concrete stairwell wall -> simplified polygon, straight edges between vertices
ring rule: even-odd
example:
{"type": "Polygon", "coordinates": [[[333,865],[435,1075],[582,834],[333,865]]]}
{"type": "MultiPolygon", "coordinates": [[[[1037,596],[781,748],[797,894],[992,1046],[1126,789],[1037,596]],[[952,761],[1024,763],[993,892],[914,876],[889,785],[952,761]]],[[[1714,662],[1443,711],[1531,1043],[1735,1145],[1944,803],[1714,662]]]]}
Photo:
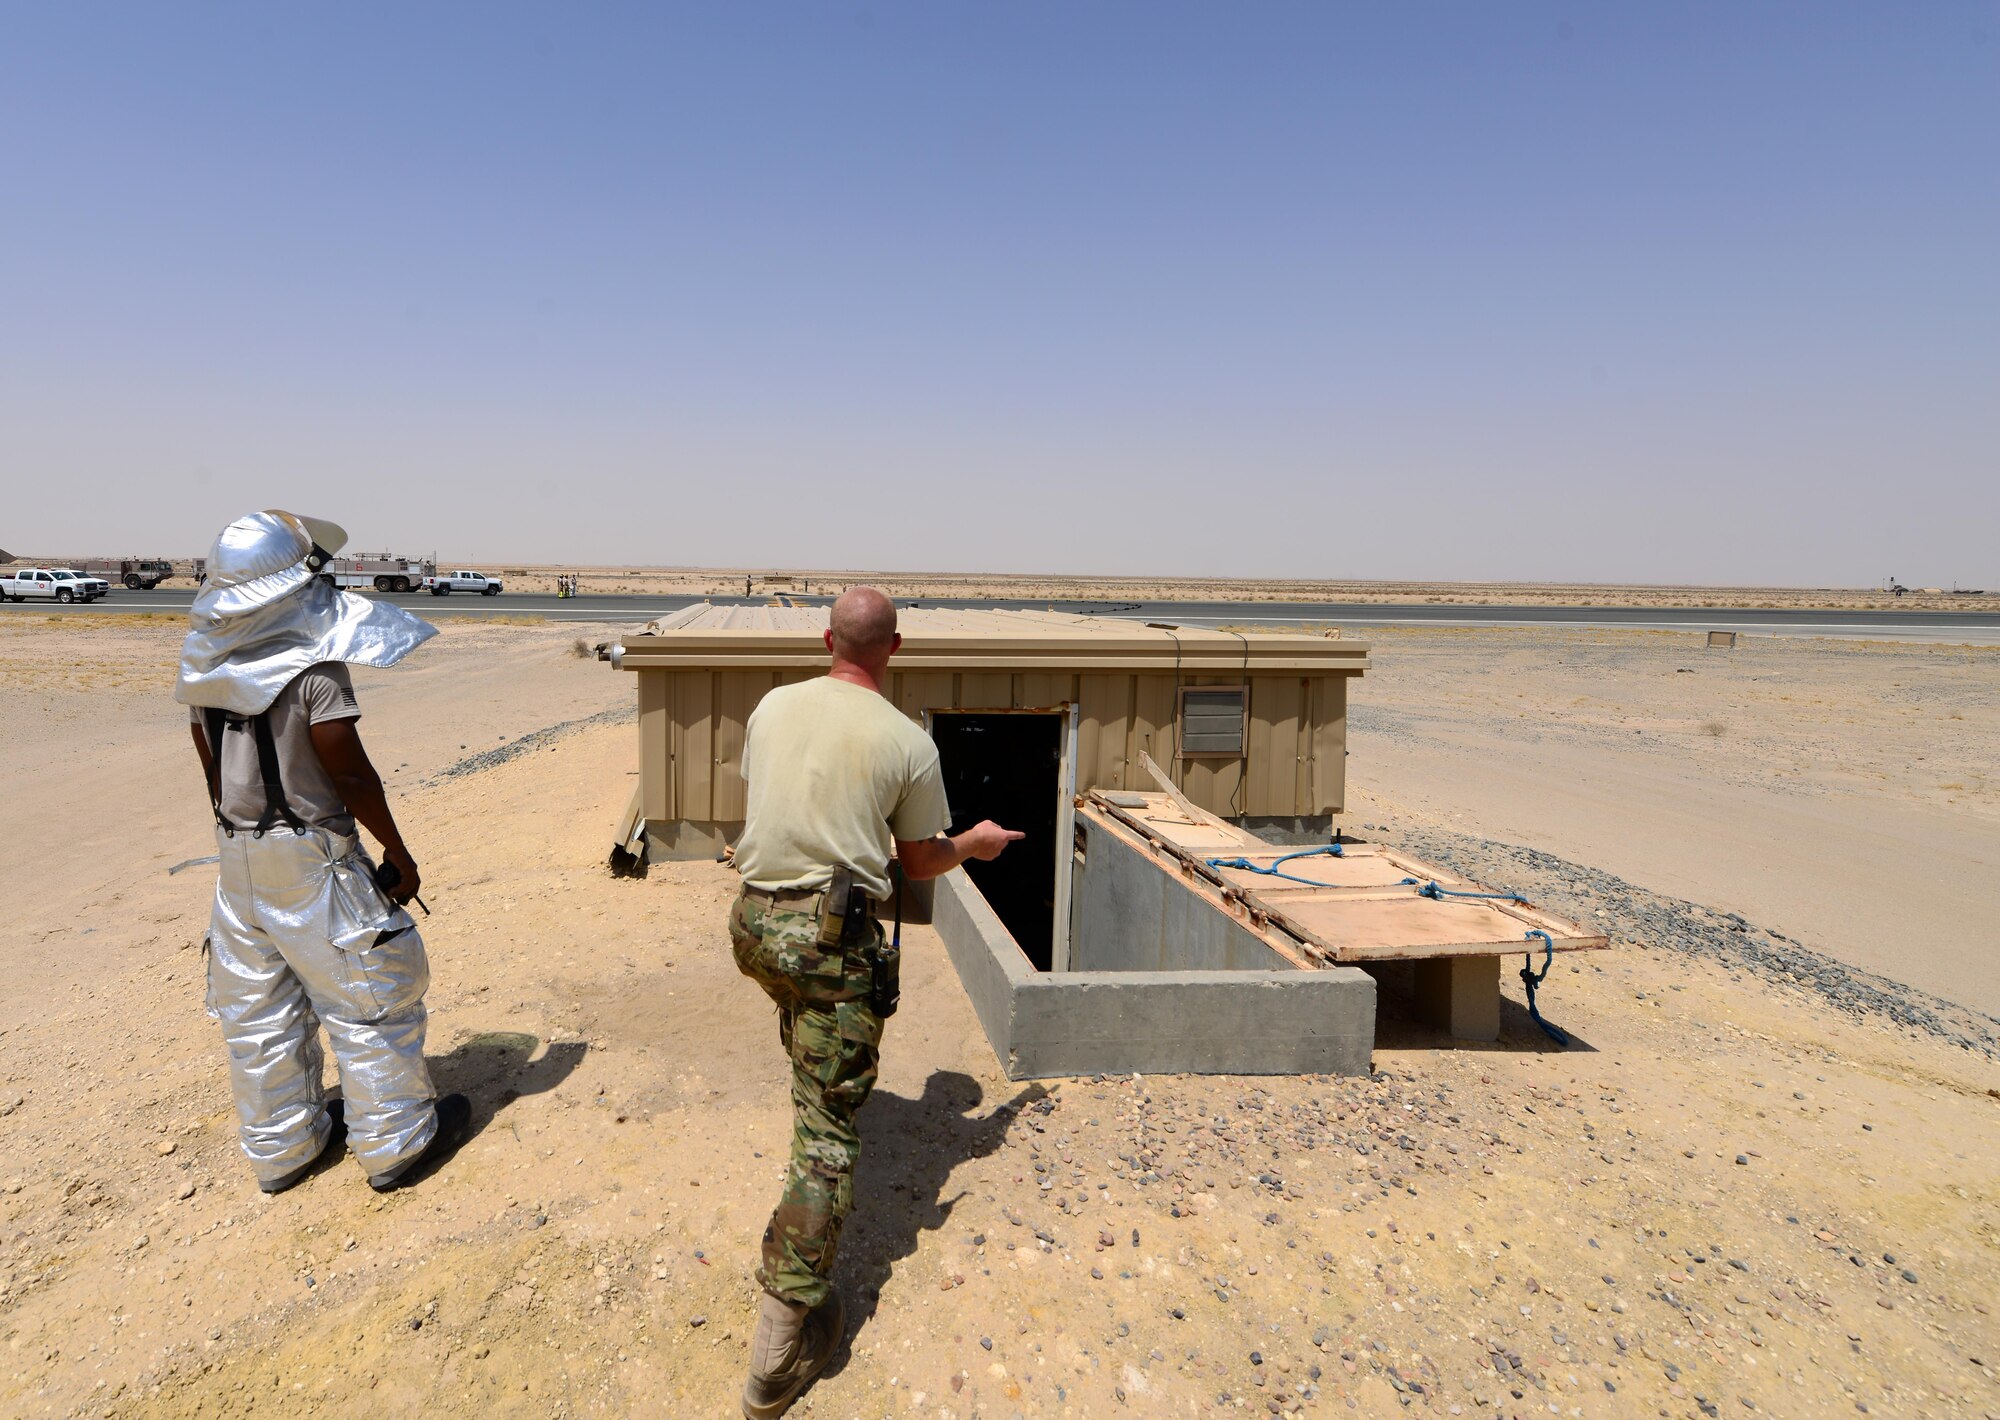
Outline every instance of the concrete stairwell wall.
{"type": "Polygon", "coordinates": [[[1074,872],[1071,902],[1071,968],[1088,972],[1232,970],[1289,971],[1295,967],[1245,927],[1188,890],[1132,846],[1109,832],[1095,832],[1079,823],[1084,839],[1084,861],[1074,872]]]}
{"type": "MultiPolygon", "coordinates": [[[[934,922],[1004,1070],[1011,1079],[1104,1073],[1365,1074],[1370,1069],[1376,1005],[1374,980],[1356,969],[1192,969],[1037,972],[964,872],[956,869],[938,882],[934,922]]],[[[1131,898],[1129,920],[1103,915],[1092,930],[1103,934],[1124,933],[1151,946],[1122,949],[1100,938],[1098,958],[1136,960],[1146,951],[1171,962],[1174,942],[1148,911],[1178,914],[1182,906],[1171,896],[1131,898]]],[[[1227,936],[1196,917],[1185,918],[1196,955],[1227,946],[1227,936]]]]}

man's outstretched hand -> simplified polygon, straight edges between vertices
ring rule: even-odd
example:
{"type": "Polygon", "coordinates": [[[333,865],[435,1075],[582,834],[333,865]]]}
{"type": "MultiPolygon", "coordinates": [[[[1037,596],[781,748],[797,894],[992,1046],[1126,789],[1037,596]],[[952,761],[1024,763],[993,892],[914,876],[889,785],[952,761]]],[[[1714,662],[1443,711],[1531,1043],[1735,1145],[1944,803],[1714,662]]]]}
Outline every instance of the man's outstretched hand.
{"type": "Polygon", "coordinates": [[[957,842],[966,858],[974,858],[984,861],[990,861],[998,857],[1008,844],[1022,840],[1026,836],[1024,832],[1009,830],[990,820],[984,820],[958,837],[957,842]]]}
{"type": "Polygon", "coordinates": [[[986,820],[955,836],[910,841],[896,840],[897,858],[904,876],[911,881],[924,881],[940,876],[968,859],[991,860],[998,857],[1008,844],[1023,839],[1026,835],[986,820]]]}

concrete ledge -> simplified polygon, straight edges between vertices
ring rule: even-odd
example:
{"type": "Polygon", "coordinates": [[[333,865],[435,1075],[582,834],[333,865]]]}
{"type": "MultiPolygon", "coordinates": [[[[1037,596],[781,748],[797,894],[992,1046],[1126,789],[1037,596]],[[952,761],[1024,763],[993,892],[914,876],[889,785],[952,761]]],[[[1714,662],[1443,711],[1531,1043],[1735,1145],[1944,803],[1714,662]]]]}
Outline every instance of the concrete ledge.
{"type": "Polygon", "coordinates": [[[1376,1004],[1374,979],[1355,968],[1037,973],[965,873],[957,869],[938,881],[935,923],[989,1041],[1010,1079],[1101,1073],[1366,1074],[1372,1053],[1376,1004]]]}
{"type": "Polygon", "coordinates": [[[1017,991],[1038,973],[962,868],[955,868],[936,880],[933,926],[945,943],[947,952],[970,999],[984,1031],[1004,1067],[1008,1062],[1013,1029],[1014,1002],[1017,991]]]}
{"type": "Polygon", "coordinates": [[[1367,1074],[1375,1035],[1374,981],[1356,969],[1339,967],[1321,970],[1068,973],[1042,976],[1017,990],[1009,1056],[1003,1057],[1010,1078],[1121,1072],[1224,1074],[1367,1074]]]}

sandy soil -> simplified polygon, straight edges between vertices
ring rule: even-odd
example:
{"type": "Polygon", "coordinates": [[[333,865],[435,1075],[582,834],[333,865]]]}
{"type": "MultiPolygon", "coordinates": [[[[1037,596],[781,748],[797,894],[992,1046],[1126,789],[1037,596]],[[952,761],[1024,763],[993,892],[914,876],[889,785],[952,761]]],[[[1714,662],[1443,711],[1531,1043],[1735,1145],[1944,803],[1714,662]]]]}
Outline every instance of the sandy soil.
{"type": "Polygon", "coordinates": [[[552,591],[556,571],[578,572],[582,591],[695,595],[803,593],[832,594],[856,584],[878,585],[897,598],[970,598],[1078,600],[1138,600],[1573,605],[1842,609],[1977,610],[1993,605],[1983,596],[1956,595],[1948,589],[1913,589],[1901,599],[1874,589],[1820,588],[1616,586],[1536,583],[1432,583],[1414,582],[1063,576],[1022,574],[813,570],[620,568],[563,569],[526,567],[508,570],[509,586],[552,591]]]}
{"type": "MultiPolygon", "coordinates": [[[[1621,949],[1559,966],[1543,999],[1578,1045],[1558,1053],[1510,1002],[1498,1046],[1464,1049],[1387,1019],[1373,1078],[1004,1081],[934,937],[913,929],[842,1266],[852,1338],[799,1415],[1080,1416],[1209,1412],[1620,1416],[2000,1414],[2000,1063],[1728,959],[1680,950],[1673,904],[1607,923],[1621,949]]],[[[424,1188],[378,1199],[346,1161],[275,1200],[260,1196],[236,1153],[220,1050],[201,1006],[199,943],[212,879],[178,863],[213,851],[183,718],[166,696],[178,627],[110,616],[92,624],[0,623],[0,757],[10,824],[37,827],[0,862],[12,927],[0,949],[0,1269],[0,1412],[28,1415],[732,1415],[755,1298],[749,1273],[789,1128],[770,1009],[732,970],[722,925],[732,879],[713,863],[658,865],[646,881],[612,880],[599,867],[633,770],[629,680],[569,653],[578,628],[453,626],[404,670],[357,673],[376,757],[393,770],[428,885],[435,1073],[477,1100],[477,1137],[424,1188]]],[[[1425,756],[1358,711],[1354,779],[1373,784],[1392,835],[1485,843],[1475,809],[1393,767],[1425,756]]],[[[1477,735],[1444,652],[1414,642],[1379,661],[1438,716],[1407,733],[1477,735]]],[[[1755,780],[1758,736],[1786,737],[1794,710],[1745,690],[1711,752],[1755,780]]],[[[1588,835],[1586,863],[1629,851],[1630,828],[1588,835]]],[[[1831,852],[1807,865],[1822,887],[1855,871],[1831,852]]],[[[1643,655],[1606,699],[1641,704],[1643,655]]],[[[1535,753],[1584,754],[1582,728],[1536,743],[1535,753]]],[[[1846,662],[1809,662],[1833,685],[1846,662]]]]}
{"type": "Polygon", "coordinates": [[[1400,810],[1609,870],[1659,890],[1748,915],[1848,962],[1997,1015],[2000,1008],[2000,648],[1748,638],[1731,651],[1705,649],[1699,636],[1667,632],[1370,630],[1373,670],[1353,688],[1350,716],[1354,813],[1393,826],[1400,810]]]}

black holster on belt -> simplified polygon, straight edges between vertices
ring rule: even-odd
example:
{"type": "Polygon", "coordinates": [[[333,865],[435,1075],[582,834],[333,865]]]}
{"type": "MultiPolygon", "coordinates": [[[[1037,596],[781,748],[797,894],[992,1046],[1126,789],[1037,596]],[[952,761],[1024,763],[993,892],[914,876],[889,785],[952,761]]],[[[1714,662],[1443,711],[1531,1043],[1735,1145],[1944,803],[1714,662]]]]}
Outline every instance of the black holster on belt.
{"type": "Polygon", "coordinates": [[[820,902],[817,943],[825,948],[859,944],[866,936],[868,900],[865,893],[858,889],[853,873],[845,868],[837,868],[824,890],[820,902]]]}
{"type": "Polygon", "coordinates": [[[900,990],[900,941],[902,874],[899,864],[891,867],[895,875],[894,898],[895,932],[887,942],[876,942],[871,954],[871,982],[870,1005],[879,1019],[885,1020],[894,1014],[899,1004],[900,990]]]}
{"type": "Polygon", "coordinates": [[[878,943],[870,950],[871,986],[869,1000],[870,1006],[878,1018],[885,1020],[894,1015],[899,1003],[899,947],[888,943],[878,943]]]}
{"type": "MultiPolygon", "coordinates": [[[[893,1015],[899,1005],[899,943],[881,942],[869,927],[869,899],[856,882],[850,869],[838,868],[823,894],[819,920],[818,942],[822,947],[857,946],[864,948],[870,971],[869,1008],[883,1020],[893,1015]]],[[[900,878],[897,897],[897,918],[900,926],[900,878]]]]}

